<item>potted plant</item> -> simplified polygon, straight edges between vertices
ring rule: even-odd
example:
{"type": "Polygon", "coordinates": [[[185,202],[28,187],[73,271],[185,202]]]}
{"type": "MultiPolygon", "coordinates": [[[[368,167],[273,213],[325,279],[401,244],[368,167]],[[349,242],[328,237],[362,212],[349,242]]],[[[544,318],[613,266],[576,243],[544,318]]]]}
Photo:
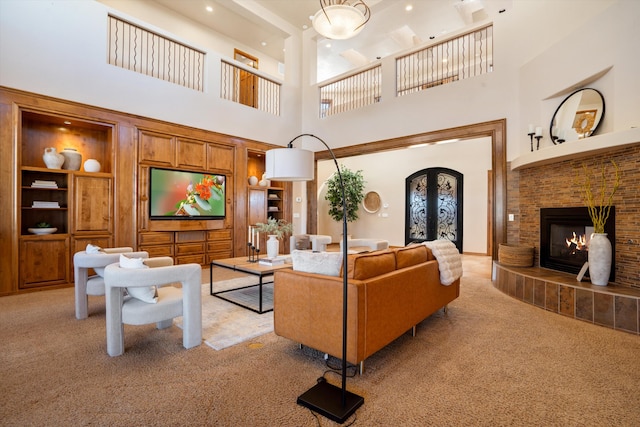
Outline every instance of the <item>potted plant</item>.
{"type": "Polygon", "coordinates": [[[593,285],[607,286],[610,274],[612,255],[612,247],[604,228],[613,204],[613,197],[620,185],[621,175],[619,168],[615,162],[611,160],[614,170],[612,187],[608,192],[608,178],[606,165],[601,164],[599,175],[600,186],[595,194],[592,188],[592,175],[590,169],[584,164],[582,165],[583,175],[581,186],[581,192],[587,206],[590,218],[594,227],[594,231],[588,245],[588,253],[589,275],[593,285]]]}
{"type": "Polygon", "coordinates": [[[293,230],[293,225],[282,219],[277,220],[273,217],[269,217],[266,223],[256,223],[256,230],[260,233],[266,233],[269,237],[266,243],[267,245],[267,258],[274,258],[278,256],[279,250],[279,240],[286,235],[291,234],[293,230]]]}
{"type": "MultiPolygon", "coordinates": [[[[364,186],[365,182],[361,170],[354,172],[342,165],[340,169],[344,184],[346,204],[346,218],[349,223],[358,219],[358,209],[364,198],[364,186]]],[[[335,172],[327,181],[327,191],[325,198],[329,203],[329,214],[334,221],[343,221],[343,212],[342,189],[339,175],[335,172]]]]}

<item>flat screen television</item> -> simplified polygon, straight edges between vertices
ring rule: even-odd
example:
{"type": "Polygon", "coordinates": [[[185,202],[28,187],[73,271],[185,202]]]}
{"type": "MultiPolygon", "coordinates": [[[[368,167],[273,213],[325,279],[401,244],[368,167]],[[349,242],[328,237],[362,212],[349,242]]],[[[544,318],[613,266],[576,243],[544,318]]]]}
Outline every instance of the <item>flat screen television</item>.
{"type": "Polygon", "coordinates": [[[149,181],[149,209],[150,219],[225,219],[226,199],[226,175],[157,168],[151,167],[149,181]]]}

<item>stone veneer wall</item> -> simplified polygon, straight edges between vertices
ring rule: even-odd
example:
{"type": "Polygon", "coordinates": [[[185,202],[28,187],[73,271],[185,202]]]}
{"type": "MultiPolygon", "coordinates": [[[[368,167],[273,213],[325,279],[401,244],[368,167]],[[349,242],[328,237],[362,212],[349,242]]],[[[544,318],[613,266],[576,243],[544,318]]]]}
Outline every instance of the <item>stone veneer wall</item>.
{"type": "Polygon", "coordinates": [[[601,163],[613,160],[617,163],[622,173],[622,183],[614,198],[616,209],[616,222],[615,285],[640,289],[640,143],[628,147],[576,160],[566,160],[546,165],[520,169],[507,173],[507,213],[517,213],[515,222],[507,222],[507,233],[508,243],[536,247],[534,266],[539,266],[539,233],[540,223],[539,212],[540,208],[586,206],[579,192],[583,164],[590,168],[599,168],[601,163]]]}

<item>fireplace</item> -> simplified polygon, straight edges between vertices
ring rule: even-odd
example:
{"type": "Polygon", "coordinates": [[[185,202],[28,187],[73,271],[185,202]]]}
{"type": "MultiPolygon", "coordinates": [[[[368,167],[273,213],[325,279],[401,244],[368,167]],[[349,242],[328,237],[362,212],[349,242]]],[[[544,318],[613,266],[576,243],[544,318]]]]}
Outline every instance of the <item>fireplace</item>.
{"type": "MultiPolygon", "coordinates": [[[[575,207],[571,208],[540,208],[540,266],[551,269],[578,274],[588,258],[588,244],[594,229],[586,207],[575,207]]],[[[612,207],[609,217],[605,225],[605,230],[612,245],[613,255],[611,273],[609,281],[613,282],[615,278],[615,207],[612,207]]]]}

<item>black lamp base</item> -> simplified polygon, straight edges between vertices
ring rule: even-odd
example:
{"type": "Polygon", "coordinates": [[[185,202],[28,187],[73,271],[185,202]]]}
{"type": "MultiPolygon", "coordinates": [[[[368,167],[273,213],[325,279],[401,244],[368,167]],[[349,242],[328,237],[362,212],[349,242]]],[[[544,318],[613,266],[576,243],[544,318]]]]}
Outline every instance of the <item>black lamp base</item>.
{"type": "Polygon", "coordinates": [[[318,413],[340,424],[344,423],[364,402],[364,398],[348,391],[345,391],[345,406],[342,405],[342,389],[325,381],[321,381],[298,397],[297,402],[298,404],[318,413]]]}

